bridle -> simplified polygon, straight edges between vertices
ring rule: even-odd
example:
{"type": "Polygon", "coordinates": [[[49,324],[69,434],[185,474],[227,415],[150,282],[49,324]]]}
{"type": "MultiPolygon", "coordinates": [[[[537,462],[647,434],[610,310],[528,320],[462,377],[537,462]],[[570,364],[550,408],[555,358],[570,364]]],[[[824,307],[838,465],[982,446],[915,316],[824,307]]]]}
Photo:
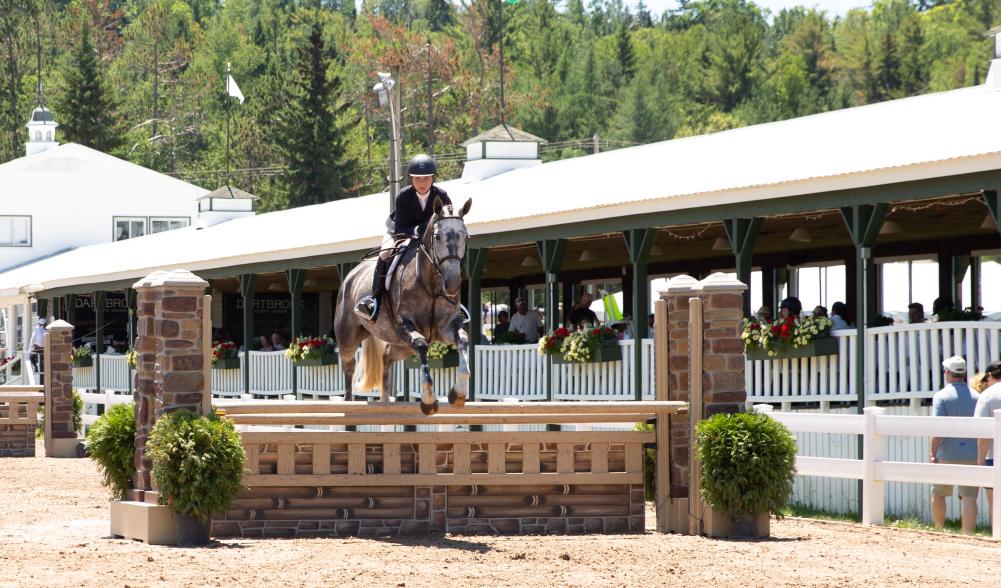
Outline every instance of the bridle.
{"type": "Polygon", "coordinates": [[[449,207],[450,216],[441,216],[435,215],[434,219],[428,225],[418,244],[418,250],[427,260],[437,276],[437,288],[433,292],[424,281],[420,279],[420,264],[418,264],[418,281],[429,295],[435,298],[443,298],[454,306],[459,306],[459,293],[450,297],[444,290],[444,276],[441,270],[441,264],[449,260],[456,260],[461,264],[465,257],[461,254],[450,254],[439,258],[434,247],[428,244],[437,233],[437,225],[440,221],[455,219],[462,220],[460,216],[451,215],[451,207],[449,207]]]}

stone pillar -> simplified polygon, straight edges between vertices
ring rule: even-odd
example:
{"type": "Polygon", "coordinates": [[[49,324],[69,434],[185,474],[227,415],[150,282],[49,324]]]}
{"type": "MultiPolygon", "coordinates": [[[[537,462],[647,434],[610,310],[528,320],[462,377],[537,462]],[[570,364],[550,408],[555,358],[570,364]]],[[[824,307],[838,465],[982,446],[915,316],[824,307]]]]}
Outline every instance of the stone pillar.
{"type": "MultiPolygon", "coordinates": [[[[689,298],[699,295],[699,282],[690,276],[682,275],[671,279],[667,289],[659,295],[667,301],[668,359],[668,400],[689,402],[689,298]]],[[[671,448],[670,463],[671,498],[688,498],[689,464],[689,424],[687,414],[670,416],[670,444],[671,448]]]]}
{"type": "Polygon", "coordinates": [[[73,427],[72,368],[71,363],[73,332],[74,327],[65,321],[58,320],[48,325],[45,341],[45,452],[47,457],[76,457],[77,433],[73,427]]]}
{"type": "Polygon", "coordinates": [[[156,271],[133,285],[137,292],[138,327],[135,347],[137,354],[136,386],[134,396],[136,407],[136,450],[134,457],[136,468],[135,489],[151,491],[150,464],[144,453],[146,441],[158,415],[180,409],[188,409],[198,413],[203,412],[203,397],[205,393],[204,348],[212,343],[203,337],[203,314],[211,310],[204,307],[204,291],[208,283],[187,271],[178,269],[169,272],[156,271]]]}
{"type": "Polygon", "coordinates": [[[704,417],[708,418],[718,413],[737,413],[746,402],[744,344],[741,337],[744,301],[744,292],[748,290],[748,286],[726,274],[716,273],[702,281],[701,286],[704,303],[703,318],[703,393],[704,417]]]}

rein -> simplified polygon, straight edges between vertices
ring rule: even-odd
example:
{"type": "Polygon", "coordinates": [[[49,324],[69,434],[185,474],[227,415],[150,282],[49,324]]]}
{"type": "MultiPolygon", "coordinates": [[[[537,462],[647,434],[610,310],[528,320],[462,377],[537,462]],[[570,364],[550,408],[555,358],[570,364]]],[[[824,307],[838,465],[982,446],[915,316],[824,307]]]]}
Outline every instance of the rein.
{"type": "Polygon", "coordinates": [[[458,292],[454,297],[450,297],[444,290],[444,277],[439,265],[445,261],[454,259],[462,263],[463,257],[459,255],[449,255],[442,258],[438,258],[433,247],[429,247],[428,242],[438,222],[448,219],[456,218],[458,217],[437,217],[437,214],[433,221],[428,226],[419,242],[418,247],[419,252],[425,257],[437,276],[438,287],[436,288],[437,292],[433,291],[420,277],[420,263],[417,267],[418,271],[418,281],[427,293],[434,298],[443,298],[448,302],[454,306],[460,306],[458,292]]]}

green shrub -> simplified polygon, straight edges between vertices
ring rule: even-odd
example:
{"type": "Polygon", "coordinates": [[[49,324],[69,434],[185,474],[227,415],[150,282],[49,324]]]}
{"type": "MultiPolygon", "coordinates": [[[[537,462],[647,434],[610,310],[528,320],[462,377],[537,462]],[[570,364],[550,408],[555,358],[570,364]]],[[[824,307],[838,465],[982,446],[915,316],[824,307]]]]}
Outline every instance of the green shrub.
{"type": "MultiPolygon", "coordinates": [[[[78,434],[82,431],[83,425],[83,421],[82,416],[84,405],[83,399],[75,389],[72,390],[73,412],[73,430],[78,434]]],[[[35,433],[35,437],[39,439],[44,438],[44,423],[45,407],[43,405],[38,407],[38,414],[42,419],[36,428],[35,433]]]]}
{"type": "Polygon", "coordinates": [[[230,421],[221,419],[214,414],[198,416],[188,410],[179,410],[160,417],[152,430],[146,446],[147,454],[152,462],[154,482],[159,491],[161,501],[174,511],[207,522],[213,513],[224,511],[241,490],[245,456],[240,436],[230,421]]]}
{"type": "Polygon", "coordinates": [[[779,512],[786,504],[791,496],[795,470],[796,443],[794,438],[782,424],[763,414],[744,413],[727,415],[719,414],[699,423],[696,430],[696,453],[702,464],[701,481],[702,485],[701,496],[713,508],[727,515],[737,517],[766,512],[779,512]]]}
{"type": "Polygon", "coordinates": [[[134,405],[130,403],[112,405],[89,429],[87,435],[87,443],[90,453],[90,458],[96,462],[102,472],[104,485],[109,488],[116,499],[124,499],[126,490],[130,487],[134,471],[133,454],[136,434],[134,405]]]}

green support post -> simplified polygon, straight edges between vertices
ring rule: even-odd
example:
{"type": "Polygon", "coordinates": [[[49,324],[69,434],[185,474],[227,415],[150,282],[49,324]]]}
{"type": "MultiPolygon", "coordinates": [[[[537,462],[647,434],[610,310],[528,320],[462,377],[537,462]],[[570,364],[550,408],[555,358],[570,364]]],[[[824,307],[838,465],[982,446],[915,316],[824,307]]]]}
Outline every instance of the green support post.
{"type": "MultiPolygon", "coordinates": [[[[125,293],[127,309],[127,338],[128,344],[127,351],[135,348],[135,312],[137,308],[137,293],[135,289],[131,288],[126,288],[125,293]]],[[[129,392],[133,392],[133,387],[132,376],[133,368],[129,365],[128,370],[129,375],[128,380],[129,392]]]]}
{"type": "Polygon", "coordinates": [[[95,290],[93,296],[95,319],[95,346],[96,350],[94,362],[95,376],[95,392],[98,394],[102,393],[100,359],[103,349],[103,334],[104,308],[106,297],[106,292],[102,290],[95,290]]]}
{"type": "Polygon", "coordinates": [[[985,203],[991,216],[994,221],[996,229],[1001,234],[1001,197],[997,190],[984,190],[982,193],[985,203]]]}
{"type": "MultiPolygon", "coordinates": [[[[301,335],[302,321],[301,313],[302,296],[305,278],[305,269],[288,269],[286,275],[291,299],[290,302],[292,340],[301,335]]],[[[298,394],[297,367],[293,365],[292,374],[292,394],[299,398],[298,394]]]]}
{"type": "Polygon", "coordinates": [[[256,274],[241,274],[239,277],[241,297],[243,305],[244,359],[244,385],[246,394],[250,394],[250,357],[251,343],[253,339],[253,305],[256,283],[256,274]]]}
{"type": "Polygon", "coordinates": [[[75,309],[76,311],[76,300],[77,296],[74,294],[68,294],[63,297],[65,308],[66,321],[74,325],[76,324],[75,309]]]}
{"type": "Polygon", "coordinates": [[[470,378],[468,392],[468,400],[473,401],[475,397],[475,349],[479,342],[479,338],[482,332],[482,305],[481,278],[488,255],[489,250],[484,248],[468,248],[465,258],[466,271],[468,280],[468,297],[470,317],[468,356],[469,362],[470,378]]]}
{"type": "MultiPolygon", "coordinates": [[[[865,333],[868,322],[868,311],[871,306],[871,302],[875,270],[872,266],[872,250],[888,210],[888,203],[879,203],[874,205],[854,205],[842,208],[841,213],[856,249],[856,325],[857,331],[856,342],[856,366],[855,383],[857,394],[857,414],[863,414],[866,401],[866,384],[865,333]]],[[[858,481],[858,495],[859,515],[861,516],[862,481],[858,481]]],[[[858,436],[858,458],[863,459],[863,443],[862,436],[858,436]]]]}
{"type": "Polygon", "coordinates": [[[39,318],[47,318],[48,310],[48,298],[41,298],[37,300],[37,314],[39,318]]]}
{"type": "Polygon", "coordinates": [[[763,221],[759,216],[752,218],[733,218],[724,220],[724,228],[731,245],[732,250],[735,257],[737,278],[749,288],[743,292],[743,311],[745,316],[750,316],[751,312],[750,303],[751,295],[750,286],[753,254],[763,221]]]}
{"type": "Polygon", "coordinates": [[[634,339],[633,354],[634,367],[633,372],[634,399],[638,401],[642,400],[642,388],[643,382],[641,366],[642,362],[642,340],[648,335],[648,324],[647,317],[650,305],[649,301],[648,262],[651,248],[654,244],[657,232],[655,228],[627,230],[623,234],[627,250],[633,267],[632,276],[632,298],[633,332],[634,339]]]}
{"type": "MultiPolygon", "coordinates": [[[[545,274],[546,285],[545,292],[546,316],[544,330],[553,330],[559,326],[560,318],[557,303],[559,299],[558,280],[558,273],[561,267],[566,247],[566,239],[537,241],[536,244],[545,274]]],[[[546,401],[553,401],[553,365],[551,355],[546,355],[547,375],[545,382],[546,401]]],[[[562,430],[560,425],[547,425],[547,430],[556,431],[562,430]]]]}

